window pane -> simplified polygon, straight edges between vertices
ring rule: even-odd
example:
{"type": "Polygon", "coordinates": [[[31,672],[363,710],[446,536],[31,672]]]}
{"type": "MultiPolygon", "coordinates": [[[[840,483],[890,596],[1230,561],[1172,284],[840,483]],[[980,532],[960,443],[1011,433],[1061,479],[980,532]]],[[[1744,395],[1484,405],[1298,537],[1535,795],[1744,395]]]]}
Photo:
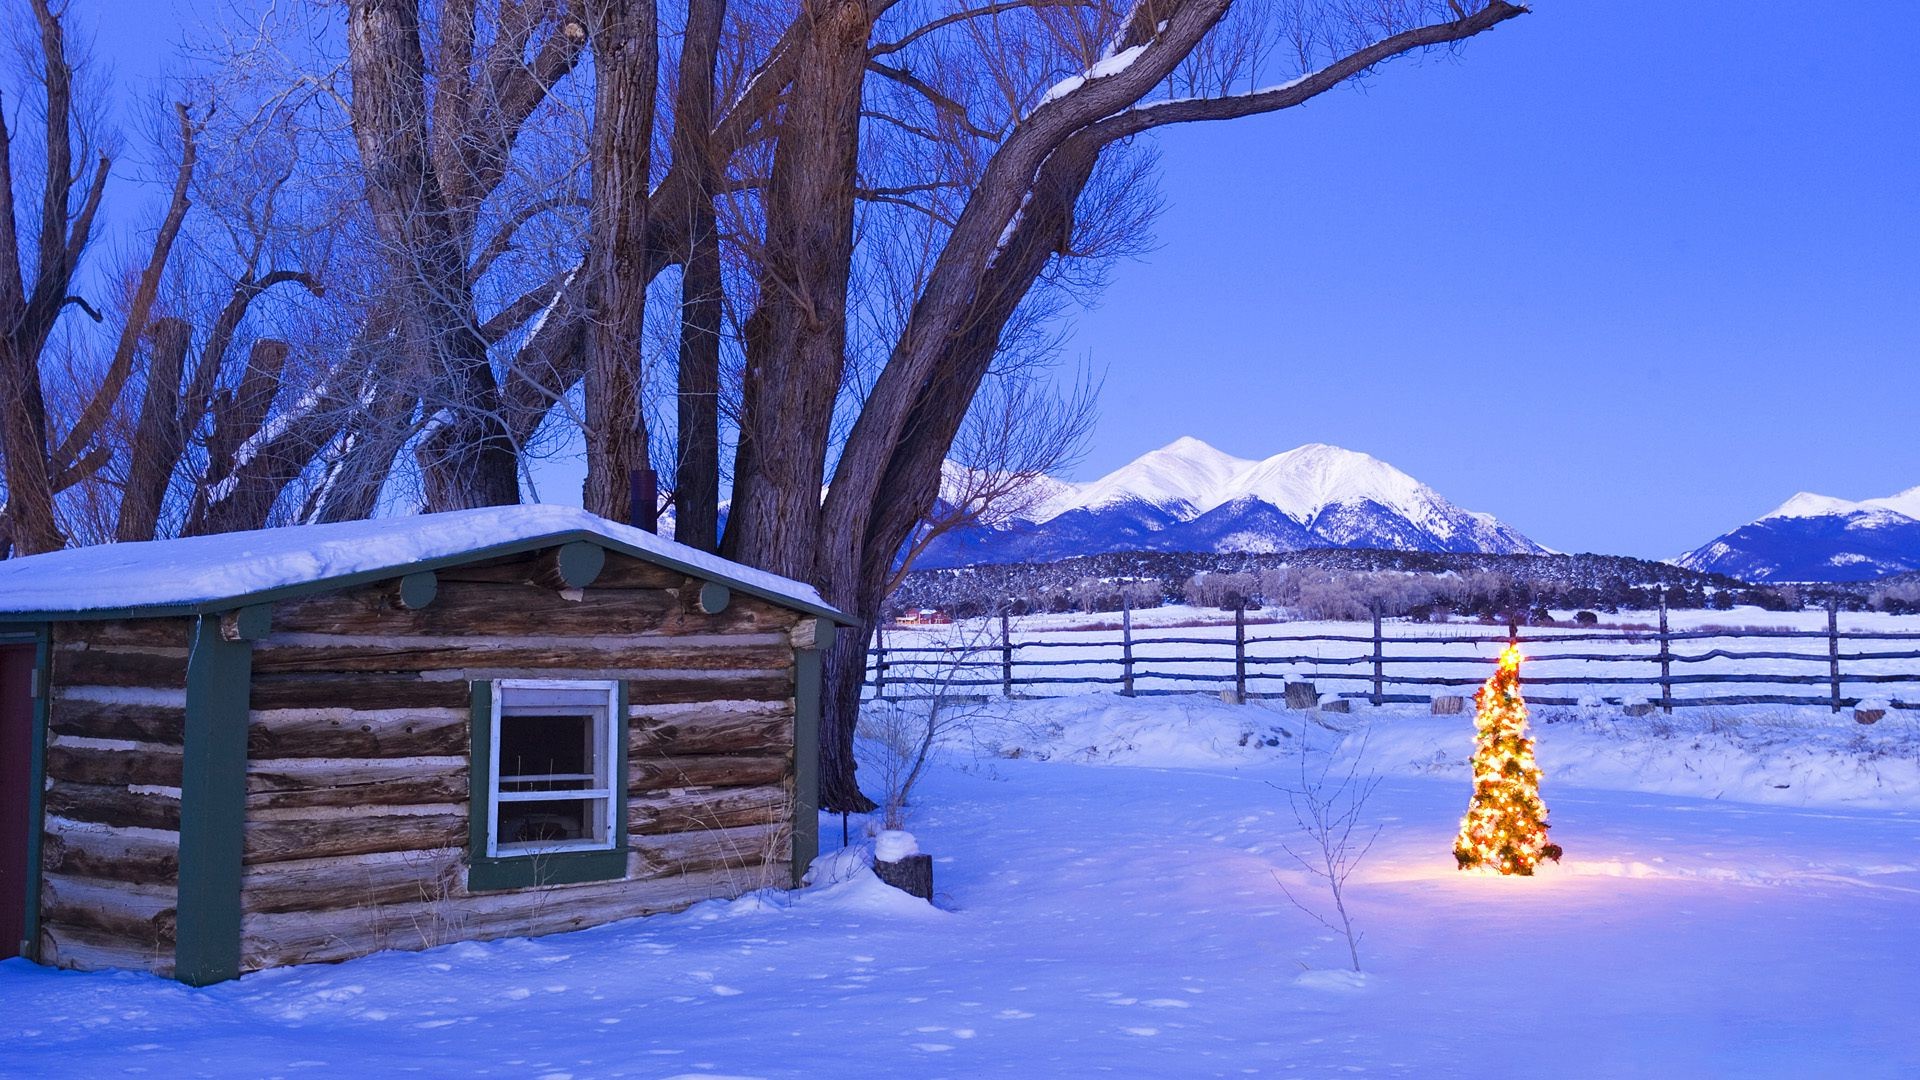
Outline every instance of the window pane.
{"type": "Polygon", "coordinates": [[[557,799],[536,801],[502,803],[499,808],[497,840],[499,845],[544,844],[593,838],[594,801],[557,799]]]}
{"type": "Polygon", "coordinates": [[[593,786],[594,717],[578,714],[570,715],[520,715],[500,718],[500,782],[503,790],[568,790],[593,786]]]}

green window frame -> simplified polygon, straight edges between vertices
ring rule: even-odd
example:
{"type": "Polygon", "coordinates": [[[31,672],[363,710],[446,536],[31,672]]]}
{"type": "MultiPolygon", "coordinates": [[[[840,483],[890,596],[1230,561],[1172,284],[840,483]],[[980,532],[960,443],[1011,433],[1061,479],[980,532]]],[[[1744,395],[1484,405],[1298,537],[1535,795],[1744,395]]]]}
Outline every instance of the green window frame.
{"type": "Polygon", "coordinates": [[[504,679],[472,682],[470,768],[468,890],[474,892],[500,891],[626,878],[628,870],[628,699],[624,680],[504,679]],[[595,784],[591,791],[604,791],[604,795],[586,795],[582,799],[604,800],[606,838],[563,842],[542,849],[502,845],[494,834],[501,800],[498,757],[502,709],[516,691],[537,692],[551,690],[567,695],[607,693],[611,711],[605,722],[604,763],[595,760],[593,772],[604,775],[604,789],[595,784]]]}

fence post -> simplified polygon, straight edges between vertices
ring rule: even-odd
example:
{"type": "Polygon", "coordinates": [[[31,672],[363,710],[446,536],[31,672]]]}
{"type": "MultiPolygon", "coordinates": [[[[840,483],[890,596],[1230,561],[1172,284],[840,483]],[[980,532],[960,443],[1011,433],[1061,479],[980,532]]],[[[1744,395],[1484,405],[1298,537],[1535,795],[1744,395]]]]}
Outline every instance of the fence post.
{"type": "Polygon", "coordinates": [[[1001,636],[1001,659],[1003,696],[1012,699],[1014,693],[1013,674],[1013,648],[1010,638],[1010,624],[1008,614],[1002,609],[999,616],[1001,636]]]}
{"type": "Polygon", "coordinates": [[[874,638],[874,691],[876,700],[884,700],[885,694],[887,663],[883,628],[876,626],[874,638]]]}
{"type": "Polygon", "coordinates": [[[1673,711],[1669,615],[1667,602],[1664,588],[1661,589],[1659,605],[1659,653],[1661,698],[1660,702],[1663,713],[1670,715],[1673,711]]]}
{"type": "Polygon", "coordinates": [[[1246,679],[1246,662],[1245,601],[1241,600],[1236,604],[1235,617],[1235,691],[1237,703],[1245,704],[1247,700],[1246,679]]]}
{"type": "Polygon", "coordinates": [[[1383,704],[1384,685],[1383,662],[1382,605],[1377,600],[1372,607],[1372,619],[1373,641],[1372,665],[1373,673],[1371,703],[1375,708],[1383,704]]]}
{"type": "Polygon", "coordinates": [[[1131,631],[1131,610],[1130,601],[1123,596],[1123,617],[1122,692],[1123,696],[1134,696],[1134,672],[1131,631]]]}
{"type": "Polygon", "coordinates": [[[1827,605],[1827,630],[1829,654],[1831,709],[1836,714],[1842,710],[1840,663],[1839,656],[1839,637],[1837,623],[1839,600],[1835,597],[1829,599],[1827,605]]]}

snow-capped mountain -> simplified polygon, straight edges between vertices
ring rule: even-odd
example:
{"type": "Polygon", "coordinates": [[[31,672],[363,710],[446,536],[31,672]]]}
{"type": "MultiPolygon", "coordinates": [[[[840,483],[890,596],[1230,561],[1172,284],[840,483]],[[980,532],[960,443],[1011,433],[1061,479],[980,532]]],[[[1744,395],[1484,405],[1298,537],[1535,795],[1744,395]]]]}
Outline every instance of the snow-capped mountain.
{"type": "Polygon", "coordinates": [[[1784,581],[1864,581],[1920,568],[1920,485],[1893,496],[1854,502],[1802,491],[1771,512],[1679,557],[1676,562],[1691,569],[1722,573],[1755,582],[1784,581]]]}
{"type": "Polygon", "coordinates": [[[1046,561],[1070,556],[1117,551],[1267,552],[1319,547],[1368,547],[1426,551],[1537,553],[1547,550],[1491,516],[1462,509],[1400,470],[1365,454],[1314,443],[1258,461],[1233,457],[1196,438],[1184,437],[1087,484],[1055,481],[1018,512],[984,527],[954,531],[932,544],[917,565],[933,567],[989,562],[1046,561]]]}

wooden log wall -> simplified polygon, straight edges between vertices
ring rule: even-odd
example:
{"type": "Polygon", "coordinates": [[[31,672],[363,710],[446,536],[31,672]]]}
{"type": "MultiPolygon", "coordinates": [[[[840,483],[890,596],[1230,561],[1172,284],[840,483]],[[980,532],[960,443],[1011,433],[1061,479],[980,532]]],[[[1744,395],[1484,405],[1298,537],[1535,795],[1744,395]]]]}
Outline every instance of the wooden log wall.
{"type": "Polygon", "coordinates": [[[562,590],[545,577],[550,558],[521,557],[439,572],[437,594],[424,608],[407,608],[390,582],[275,606],[271,633],[254,644],[242,922],[242,969],[350,958],[386,948],[415,949],[456,941],[574,929],[787,883],[791,844],[794,659],[790,634],[803,616],[738,593],[717,615],[700,611],[697,580],[610,552],[600,576],[582,591],[562,590]],[[620,679],[629,697],[628,879],[504,892],[468,892],[465,874],[469,820],[469,683],[500,678],[620,679]]]}
{"type": "Polygon", "coordinates": [[[53,636],[42,870],[40,957],[44,963],[79,969],[134,968],[169,974],[173,966],[187,655],[191,623],[185,619],[56,623],[53,636]]]}

